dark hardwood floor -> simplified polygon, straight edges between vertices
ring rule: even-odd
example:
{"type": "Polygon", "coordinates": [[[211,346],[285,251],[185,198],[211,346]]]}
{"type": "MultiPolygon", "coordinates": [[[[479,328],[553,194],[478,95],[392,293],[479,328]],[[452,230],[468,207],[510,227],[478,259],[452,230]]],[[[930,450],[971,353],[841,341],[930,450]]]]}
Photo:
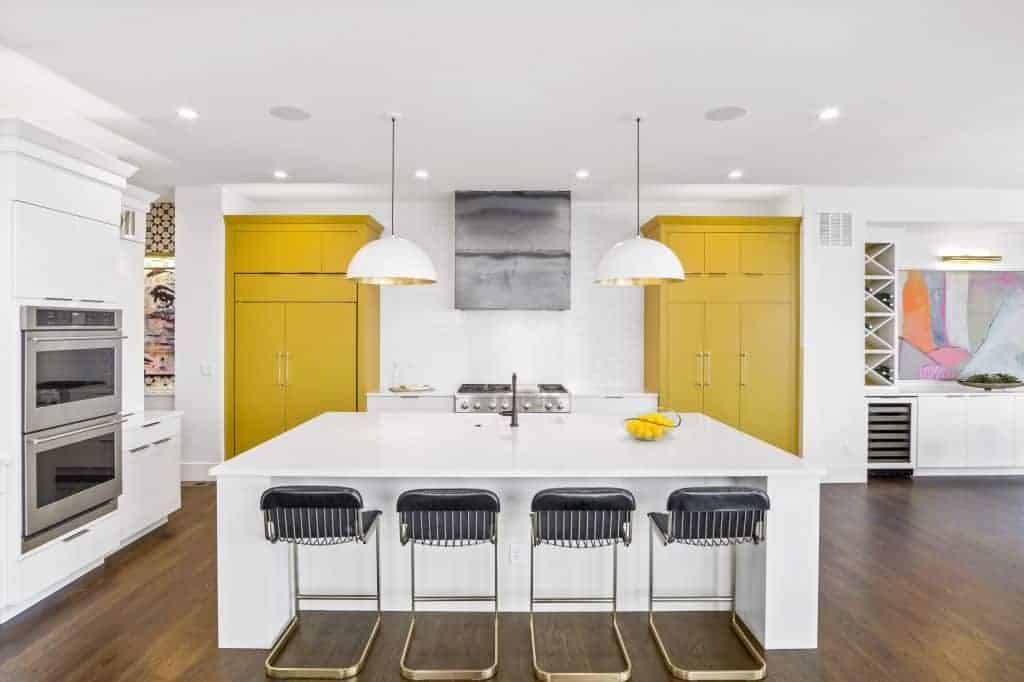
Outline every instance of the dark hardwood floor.
{"type": "MultiPolygon", "coordinates": [[[[822,521],[820,649],[809,652],[771,652],[767,655],[769,679],[794,682],[826,680],[959,681],[1024,680],[1024,478],[898,481],[822,487],[822,521]]],[[[106,564],[0,628],[0,681],[111,680],[262,680],[264,652],[223,650],[216,648],[215,492],[213,486],[186,486],[181,509],[166,526],[111,557],[106,564]]],[[[543,617],[538,623],[542,662],[548,669],[567,670],[571,662],[588,670],[613,670],[620,665],[610,630],[598,616],[568,614],[543,617]]],[[[439,614],[421,617],[411,664],[428,666],[439,657],[465,665],[483,665],[489,653],[490,623],[484,615],[439,614]]],[[[311,656],[319,663],[346,662],[371,622],[366,614],[310,614],[282,662],[286,665],[311,656]]],[[[666,616],[658,621],[678,658],[697,664],[712,661],[742,665],[746,659],[717,615],[666,616]]],[[[502,616],[500,680],[531,680],[528,622],[521,613],[502,616]]],[[[405,614],[388,614],[361,681],[399,681],[397,664],[408,620],[405,614]]],[[[668,681],[640,614],[623,614],[621,626],[633,659],[634,681],[668,681]]]]}

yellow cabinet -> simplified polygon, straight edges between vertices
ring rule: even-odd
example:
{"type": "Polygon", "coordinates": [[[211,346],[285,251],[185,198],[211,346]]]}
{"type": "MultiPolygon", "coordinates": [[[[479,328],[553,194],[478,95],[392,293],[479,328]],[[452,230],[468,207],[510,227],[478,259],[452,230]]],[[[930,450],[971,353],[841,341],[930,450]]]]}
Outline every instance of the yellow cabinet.
{"type": "Polygon", "coordinates": [[[793,274],[795,263],[794,234],[745,234],[740,236],[740,263],[742,272],[746,274],[775,275],[793,274]]]}
{"type": "Polygon", "coordinates": [[[705,236],[706,252],[705,262],[708,274],[714,276],[733,274],[739,272],[740,250],[740,235],[727,233],[710,233],[705,236]]]}
{"type": "Polygon", "coordinates": [[[235,412],[233,452],[242,452],[282,432],[285,427],[285,381],[284,377],[285,349],[285,305],[280,303],[238,303],[235,309],[235,342],[244,351],[235,354],[235,412]]]}
{"type": "Polygon", "coordinates": [[[684,412],[699,412],[703,410],[704,356],[704,303],[677,303],[669,305],[666,316],[668,344],[674,351],[666,357],[667,380],[660,400],[665,408],[684,412]]]}
{"type": "Polygon", "coordinates": [[[352,303],[289,303],[286,307],[286,341],[285,362],[286,428],[291,428],[328,411],[357,411],[356,378],[356,305],[352,303]]]}
{"type": "Polygon", "coordinates": [[[745,432],[788,451],[795,452],[797,447],[797,431],[795,403],[797,398],[795,357],[794,306],[788,303],[757,303],[742,305],[742,379],[740,411],[740,426],[745,432]]]}
{"type": "Polygon", "coordinates": [[[732,303],[707,303],[705,309],[705,337],[704,342],[705,362],[704,413],[733,427],[740,427],[740,404],[739,397],[740,375],[740,305],[732,303]]]}
{"type": "Polygon", "coordinates": [[[366,393],[379,389],[379,295],[375,287],[359,285],[344,276],[352,256],[363,244],[378,237],[382,227],[368,215],[234,215],[225,217],[225,453],[229,458],[325,412],[364,410],[366,393]]]}
{"type": "Polygon", "coordinates": [[[697,275],[705,273],[705,234],[675,233],[666,238],[666,243],[675,253],[680,260],[687,275],[697,275]]]}
{"type": "Polygon", "coordinates": [[[682,259],[688,275],[700,275],[690,280],[645,289],[645,367],[644,378],[646,390],[658,393],[663,408],[702,413],[788,451],[799,452],[799,424],[799,218],[657,216],[644,227],[645,235],[665,242],[682,259]]]}

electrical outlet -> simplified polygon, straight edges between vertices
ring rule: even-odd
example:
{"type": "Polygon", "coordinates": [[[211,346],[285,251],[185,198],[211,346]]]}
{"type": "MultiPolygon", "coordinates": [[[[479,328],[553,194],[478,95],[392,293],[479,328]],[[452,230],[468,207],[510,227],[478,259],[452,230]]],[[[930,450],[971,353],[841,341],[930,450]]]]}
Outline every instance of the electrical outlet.
{"type": "Polygon", "coordinates": [[[522,560],[523,550],[523,545],[520,543],[510,543],[509,548],[509,560],[510,564],[514,564],[518,563],[522,560]]]}
{"type": "Polygon", "coordinates": [[[208,363],[204,363],[200,365],[200,369],[201,375],[206,376],[213,376],[213,365],[208,363]]]}

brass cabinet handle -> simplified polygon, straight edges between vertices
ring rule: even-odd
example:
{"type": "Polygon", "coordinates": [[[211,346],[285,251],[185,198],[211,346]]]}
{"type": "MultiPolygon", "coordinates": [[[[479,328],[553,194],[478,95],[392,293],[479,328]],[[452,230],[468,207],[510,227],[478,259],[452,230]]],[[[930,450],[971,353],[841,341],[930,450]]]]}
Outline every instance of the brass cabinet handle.
{"type": "Polygon", "coordinates": [[[128,450],[129,453],[134,453],[142,451],[150,447],[150,444],[145,444],[128,450]]]}
{"type": "Polygon", "coordinates": [[[740,356],[741,360],[740,369],[740,386],[745,388],[746,384],[746,377],[747,363],[751,354],[747,352],[741,352],[740,356]]]}
{"type": "Polygon", "coordinates": [[[284,367],[284,385],[287,386],[290,384],[290,361],[291,353],[286,352],[284,355],[285,360],[284,367]]]}
{"type": "Polygon", "coordinates": [[[697,352],[695,355],[697,360],[699,371],[700,376],[698,381],[696,383],[697,388],[703,388],[705,384],[704,381],[704,369],[703,352],[697,352]]]}
{"type": "Polygon", "coordinates": [[[285,385],[284,375],[283,360],[284,352],[275,352],[276,364],[276,384],[282,387],[285,385]]]}
{"type": "Polygon", "coordinates": [[[712,356],[711,352],[704,352],[706,366],[705,381],[706,379],[705,387],[710,388],[712,384],[711,383],[711,362],[712,356]]]}

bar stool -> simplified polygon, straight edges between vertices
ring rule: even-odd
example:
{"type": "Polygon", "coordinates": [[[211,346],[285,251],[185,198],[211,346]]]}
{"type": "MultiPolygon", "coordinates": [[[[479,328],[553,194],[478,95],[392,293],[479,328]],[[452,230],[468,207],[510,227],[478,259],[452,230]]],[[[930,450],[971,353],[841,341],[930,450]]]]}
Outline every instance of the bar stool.
{"type": "Polygon", "coordinates": [[[299,545],[326,546],[359,541],[364,544],[377,529],[381,512],[377,510],[363,510],[363,501],[359,492],[351,488],[335,486],[279,486],[267,490],[261,495],[260,506],[263,514],[265,538],[272,543],[285,542],[290,544],[289,591],[293,598],[293,614],[281,634],[277,637],[265,662],[266,675],[273,678],[347,679],[360,673],[365,665],[369,651],[378,634],[381,622],[380,579],[380,547],[379,532],[375,536],[376,594],[307,594],[300,591],[297,549],[299,545]],[[299,623],[300,602],[304,599],[353,601],[376,600],[377,617],[358,659],[353,665],[341,668],[305,667],[278,667],[274,665],[299,623]]]}
{"type": "Polygon", "coordinates": [[[649,589],[649,628],[667,668],[675,678],[687,680],[760,680],[765,678],[766,670],[764,658],[737,617],[735,601],[736,589],[736,546],[745,543],[759,543],[765,540],[766,514],[770,507],[769,497],[761,490],[745,487],[695,487],[679,489],[670,494],[667,504],[668,513],[650,512],[649,589]],[[757,670],[692,670],[679,667],[670,658],[655,624],[654,607],[655,602],[727,602],[731,604],[731,626],[737,637],[759,665],[757,670]],[[732,593],[722,596],[656,595],[654,589],[654,548],[656,531],[664,547],[674,543],[703,547],[732,546],[732,593]]]}
{"type": "Polygon", "coordinates": [[[634,496],[627,490],[616,488],[555,488],[540,491],[533,498],[531,508],[530,597],[530,628],[533,669],[537,679],[546,682],[572,681],[601,682],[624,682],[631,678],[631,663],[617,621],[617,548],[620,543],[627,546],[632,542],[631,519],[636,506],[634,496]],[[538,665],[535,640],[534,604],[575,604],[579,603],[611,603],[611,623],[625,666],[621,672],[599,673],[575,672],[548,672],[538,665]],[[534,548],[542,544],[565,548],[583,548],[612,547],[612,595],[607,597],[535,597],[535,582],[534,548]]]}
{"type": "Polygon", "coordinates": [[[412,617],[400,661],[400,669],[403,678],[414,680],[488,680],[496,674],[498,663],[498,518],[500,504],[498,496],[491,491],[478,489],[419,489],[403,492],[396,502],[399,515],[401,544],[410,546],[411,596],[412,617]],[[418,602],[494,602],[494,659],[491,665],[483,669],[413,669],[405,665],[416,625],[416,606],[418,602]],[[491,542],[494,549],[494,590],[492,595],[445,595],[417,596],[416,591],[415,548],[416,544],[450,548],[467,547],[491,542]]]}

